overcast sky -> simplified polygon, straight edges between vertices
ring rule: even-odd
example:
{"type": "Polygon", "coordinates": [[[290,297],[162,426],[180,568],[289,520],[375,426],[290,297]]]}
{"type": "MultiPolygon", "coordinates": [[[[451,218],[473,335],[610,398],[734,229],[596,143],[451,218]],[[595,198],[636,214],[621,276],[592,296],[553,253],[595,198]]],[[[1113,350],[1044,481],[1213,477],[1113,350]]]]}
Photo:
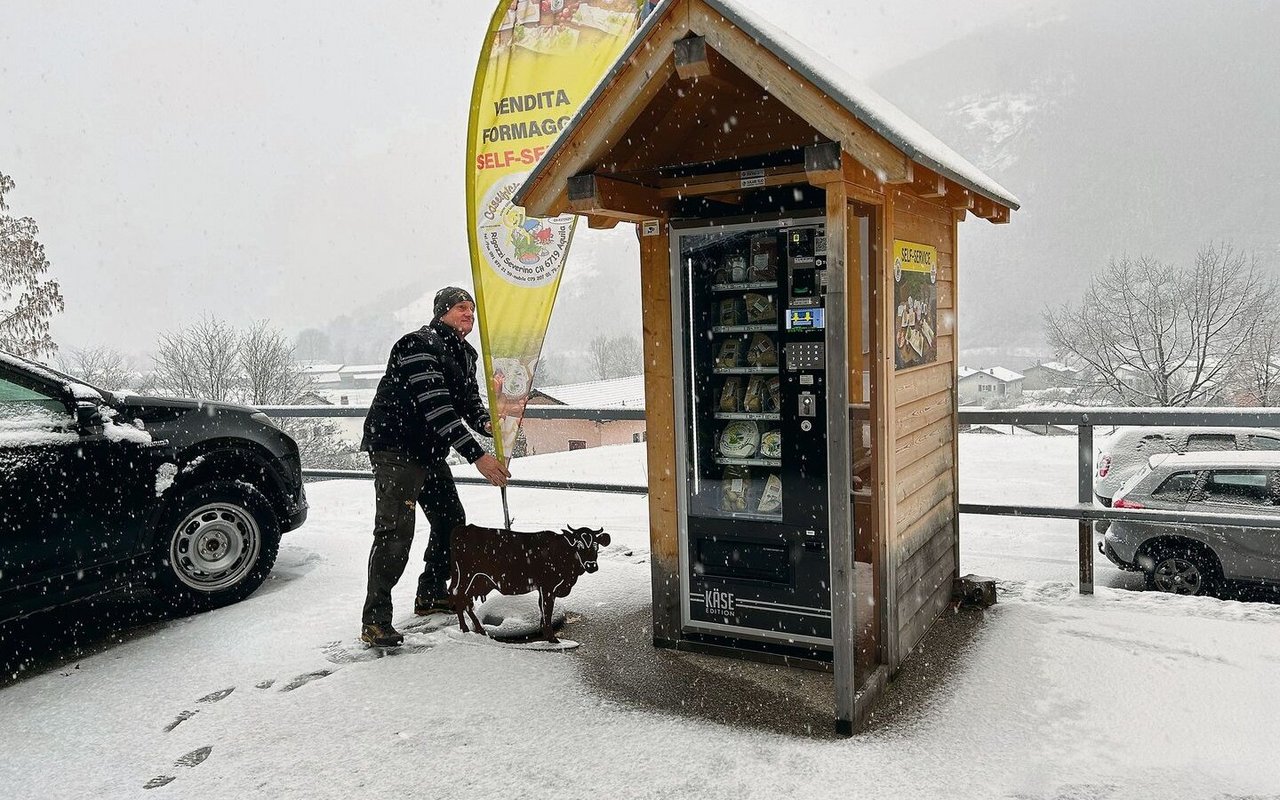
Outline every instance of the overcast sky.
{"type": "MultiPolygon", "coordinates": [[[[475,0],[320,2],[316,0],[109,2],[0,1],[0,171],[13,176],[12,210],[35,218],[68,304],[53,330],[63,346],[109,345],[135,354],[150,350],[158,335],[208,311],[238,324],[266,317],[289,333],[322,324],[421,278],[429,284],[469,282],[463,190],[467,110],[474,67],[492,3],[475,0]]],[[[864,78],[1028,5],[1027,0],[745,0],[743,2],[864,78]]]]}

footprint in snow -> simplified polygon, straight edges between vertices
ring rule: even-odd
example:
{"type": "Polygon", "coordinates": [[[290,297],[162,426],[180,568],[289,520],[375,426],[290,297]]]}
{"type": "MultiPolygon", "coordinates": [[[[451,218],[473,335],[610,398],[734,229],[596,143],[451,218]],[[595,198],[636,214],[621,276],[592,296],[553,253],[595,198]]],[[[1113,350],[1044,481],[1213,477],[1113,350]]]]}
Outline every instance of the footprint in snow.
{"type": "MultiPolygon", "coordinates": [[[[178,758],[174,763],[174,767],[193,768],[204,762],[212,752],[213,746],[205,746],[192,751],[178,758]]],[[[167,785],[175,780],[177,776],[173,775],[159,775],[148,780],[143,786],[144,790],[158,788],[167,785]]]]}
{"type": "Polygon", "coordinates": [[[334,673],[332,670],[324,669],[300,675],[296,677],[280,689],[281,692],[287,692],[292,691],[314,681],[328,676],[334,673]]]}
{"type": "Polygon", "coordinates": [[[195,702],[202,703],[214,703],[224,699],[232,693],[235,689],[235,686],[217,691],[200,698],[195,702]]]}
{"type": "Polygon", "coordinates": [[[179,725],[183,722],[190,719],[198,713],[198,710],[182,710],[173,721],[164,728],[164,732],[167,733],[171,732],[179,725]]]}

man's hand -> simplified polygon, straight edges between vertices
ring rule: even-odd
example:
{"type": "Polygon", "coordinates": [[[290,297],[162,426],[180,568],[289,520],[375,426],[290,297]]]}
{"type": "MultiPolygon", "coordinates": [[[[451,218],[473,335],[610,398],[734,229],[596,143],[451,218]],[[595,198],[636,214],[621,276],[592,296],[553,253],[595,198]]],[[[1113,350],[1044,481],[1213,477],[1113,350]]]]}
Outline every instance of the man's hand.
{"type": "Polygon", "coordinates": [[[474,462],[476,469],[493,485],[499,487],[505,487],[510,476],[510,472],[493,456],[487,453],[474,462]]]}

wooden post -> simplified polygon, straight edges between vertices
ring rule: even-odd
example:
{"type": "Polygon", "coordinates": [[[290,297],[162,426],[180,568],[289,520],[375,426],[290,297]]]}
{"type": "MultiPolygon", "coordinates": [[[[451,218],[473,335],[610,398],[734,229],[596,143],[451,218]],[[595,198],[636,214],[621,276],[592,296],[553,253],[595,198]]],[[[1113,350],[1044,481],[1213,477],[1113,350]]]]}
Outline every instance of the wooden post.
{"type": "Polygon", "coordinates": [[[828,513],[833,652],[837,733],[853,735],[855,718],[857,641],[854,608],[854,556],[851,499],[852,488],[849,407],[848,311],[846,307],[848,223],[848,196],[843,181],[835,181],[826,185],[827,284],[825,297],[828,473],[828,513]]]}
{"type": "MultiPolygon", "coordinates": [[[[1092,478],[1093,472],[1093,425],[1081,423],[1078,427],[1078,499],[1081,504],[1092,504],[1093,500],[1092,478]]],[[[1093,523],[1088,520],[1080,520],[1078,524],[1079,564],[1079,594],[1094,594],[1093,548],[1093,523]]]]}
{"type": "Polygon", "coordinates": [[[895,316],[893,272],[892,266],[894,211],[894,192],[887,192],[877,220],[878,245],[871,266],[872,299],[875,304],[871,347],[875,354],[872,379],[873,447],[874,481],[873,490],[882,559],[881,594],[881,625],[884,662],[891,673],[898,669],[902,659],[898,610],[896,498],[893,488],[896,481],[896,426],[894,330],[895,316]]]}
{"type": "Polygon", "coordinates": [[[643,312],[643,336],[649,499],[650,548],[653,594],[654,644],[660,646],[672,646],[680,639],[681,619],[677,503],[678,481],[684,478],[676,474],[674,417],[676,400],[672,395],[674,360],[671,308],[672,296],[669,229],[666,220],[657,220],[637,225],[641,255],[641,281],[643,312]]]}

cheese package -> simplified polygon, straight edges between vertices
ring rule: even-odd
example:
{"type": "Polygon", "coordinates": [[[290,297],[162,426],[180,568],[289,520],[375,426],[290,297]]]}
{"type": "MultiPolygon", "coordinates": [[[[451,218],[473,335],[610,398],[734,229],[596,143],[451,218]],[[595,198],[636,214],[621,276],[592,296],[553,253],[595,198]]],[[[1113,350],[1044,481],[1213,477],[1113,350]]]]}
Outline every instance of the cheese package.
{"type": "Polygon", "coordinates": [[[742,411],[743,393],[741,378],[734,377],[726,380],[720,394],[718,406],[719,411],[730,413],[742,411]]]}
{"type": "Polygon", "coordinates": [[[780,459],[782,456],[782,435],[780,429],[775,429],[765,432],[760,439],[759,453],[762,458],[775,459],[780,459]]]}
{"type": "Polygon", "coordinates": [[[767,479],[757,505],[757,511],[761,513],[776,513],[780,511],[782,506],[782,481],[778,475],[770,474],[767,479]]]}
{"type": "Polygon", "coordinates": [[[754,235],[751,240],[751,258],[748,270],[747,280],[755,282],[764,281],[773,281],[777,279],[777,237],[772,233],[754,235]]]}
{"type": "Polygon", "coordinates": [[[776,304],[770,296],[756,293],[747,293],[744,298],[746,322],[752,324],[773,323],[777,321],[777,309],[776,304]]]}
{"type": "Polygon", "coordinates": [[[719,368],[725,368],[741,366],[744,354],[743,341],[737,338],[724,340],[715,358],[715,366],[719,368]]]}
{"type": "Polygon", "coordinates": [[[763,410],[766,413],[778,413],[781,409],[780,386],[780,378],[776,376],[768,378],[766,383],[763,410]]]}
{"type": "Polygon", "coordinates": [[[778,365],[778,356],[776,344],[771,336],[763,333],[758,333],[753,336],[746,355],[747,365],[760,367],[774,366],[778,365]]]}
{"type": "Polygon", "coordinates": [[[767,389],[767,383],[764,376],[752,376],[748,382],[743,399],[743,410],[753,413],[762,413],[765,408],[767,389]]]}
{"type": "Polygon", "coordinates": [[[725,467],[721,488],[720,509],[729,512],[745,512],[748,508],[748,500],[747,495],[749,483],[749,469],[739,466],[725,467]]]}
{"type": "Polygon", "coordinates": [[[721,301],[719,305],[718,324],[724,326],[732,326],[742,324],[743,318],[743,300],[736,298],[729,298],[721,301]]]}
{"type": "Polygon", "coordinates": [[[749,458],[755,455],[760,445],[760,436],[759,429],[756,423],[751,421],[735,421],[726,426],[720,437],[719,451],[725,458],[749,458]]]}

